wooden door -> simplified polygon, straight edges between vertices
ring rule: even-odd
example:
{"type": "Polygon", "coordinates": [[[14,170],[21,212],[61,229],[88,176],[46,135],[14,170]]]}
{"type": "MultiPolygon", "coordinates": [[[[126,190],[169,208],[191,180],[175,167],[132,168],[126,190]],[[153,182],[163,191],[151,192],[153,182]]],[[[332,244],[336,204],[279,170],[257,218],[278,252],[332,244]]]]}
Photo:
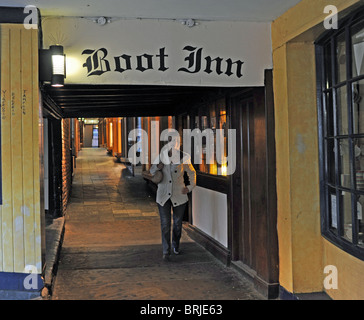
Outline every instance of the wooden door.
{"type": "Polygon", "coordinates": [[[253,109],[253,99],[242,97],[235,100],[234,107],[234,127],[237,131],[237,166],[235,174],[233,176],[233,196],[234,200],[233,205],[233,246],[232,259],[240,261],[247,265],[253,267],[252,244],[252,223],[251,190],[251,179],[252,156],[254,147],[251,142],[254,134],[251,121],[253,109]]]}
{"type": "Polygon", "coordinates": [[[253,278],[256,285],[269,297],[275,297],[278,293],[278,256],[276,220],[275,161],[274,128],[273,105],[268,103],[267,88],[256,88],[232,99],[231,106],[231,127],[236,130],[237,142],[236,156],[237,160],[236,170],[231,180],[231,219],[232,225],[231,248],[232,260],[242,267],[253,278]]]}

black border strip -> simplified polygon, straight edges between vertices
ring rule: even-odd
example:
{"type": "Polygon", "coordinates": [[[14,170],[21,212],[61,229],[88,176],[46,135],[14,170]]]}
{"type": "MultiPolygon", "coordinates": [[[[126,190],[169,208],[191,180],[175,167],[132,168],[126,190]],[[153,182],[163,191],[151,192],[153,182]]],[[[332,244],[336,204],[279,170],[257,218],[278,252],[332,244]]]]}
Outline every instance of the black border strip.
{"type": "MultiPolygon", "coordinates": [[[[1,135],[2,129],[2,116],[0,116],[0,205],[4,204],[3,203],[2,182],[2,133],[1,135]]],[[[1,61],[2,43],[2,39],[1,34],[2,36],[2,29],[0,24],[0,90],[1,88],[1,61]]],[[[1,94],[0,97],[2,96],[1,94]]],[[[0,104],[1,106],[1,102],[0,104]]]]}
{"type": "Polygon", "coordinates": [[[24,7],[1,7],[0,5],[0,23],[6,23],[23,24],[25,19],[29,14],[25,13],[24,12],[24,7]]]}

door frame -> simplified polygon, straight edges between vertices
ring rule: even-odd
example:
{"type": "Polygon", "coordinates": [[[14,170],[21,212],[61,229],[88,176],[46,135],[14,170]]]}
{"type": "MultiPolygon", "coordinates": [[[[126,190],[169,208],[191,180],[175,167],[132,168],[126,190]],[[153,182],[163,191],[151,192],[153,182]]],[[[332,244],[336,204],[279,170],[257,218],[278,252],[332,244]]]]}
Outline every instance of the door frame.
{"type": "Polygon", "coordinates": [[[265,70],[265,87],[253,88],[249,91],[243,92],[231,98],[230,109],[230,128],[237,130],[236,171],[230,178],[229,225],[229,247],[231,251],[231,263],[251,278],[259,291],[269,298],[276,298],[279,293],[279,272],[277,218],[276,171],[275,136],[274,103],[273,96],[273,79],[272,70],[265,70]],[[253,103],[247,111],[243,103],[253,103]],[[247,137],[243,136],[244,131],[248,133],[247,137]],[[244,120],[243,113],[247,113],[244,120]]]}

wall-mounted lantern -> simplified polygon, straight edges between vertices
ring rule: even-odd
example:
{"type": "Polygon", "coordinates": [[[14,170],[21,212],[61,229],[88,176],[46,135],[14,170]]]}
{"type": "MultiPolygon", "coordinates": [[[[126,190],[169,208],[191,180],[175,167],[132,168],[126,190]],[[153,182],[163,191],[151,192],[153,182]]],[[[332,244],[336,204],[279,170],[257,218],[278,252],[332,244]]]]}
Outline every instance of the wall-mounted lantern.
{"type": "Polygon", "coordinates": [[[64,80],[66,77],[66,58],[63,50],[63,46],[57,45],[53,45],[48,49],[41,49],[39,53],[39,81],[45,81],[50,82],[53,87],[60,87],[64,86],[64,80]]]}

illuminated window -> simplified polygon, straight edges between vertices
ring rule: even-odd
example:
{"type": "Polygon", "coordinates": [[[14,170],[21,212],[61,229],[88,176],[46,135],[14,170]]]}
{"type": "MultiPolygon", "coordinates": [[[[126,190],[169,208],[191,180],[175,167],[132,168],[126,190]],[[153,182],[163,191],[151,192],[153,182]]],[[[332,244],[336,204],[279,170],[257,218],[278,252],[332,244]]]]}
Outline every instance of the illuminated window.
{"type": "Polygon", "coordinates": [[[121,131],[122,125],[121,127],[122,118],[118,118],[118,131],[117,129],[118,135],[118,149],[117,151],[120,155],[122,151],[122,129],[121,131]]]}
{"type": "Polygon", "coordinates": [[[194,118],[194,129],[198,128],[203,132],[207,130],[212,130],[213,137],[213,141],[209,141],[213,144],[213,153],[209,154],[208,144],[209,142],[205,136],[202,139],[202,164],[195,164],[196,169],[201,172],[216,175],[221,171],[221,175],[227,175],[227,164],[217,162],[216,146],[217,142],[216,137],[216,129],[222,129],[224,133],[222,152],[222,158],[226,157],[227,153],[227,126],[226,103],[225,98],[223,98],[199,108],[198,113],[194,118]]]}
{"type": "Polygon", "coordinates": [[[113,124],[114,123],[110,122],[109,129],[109,139],[110,145],[109,145],[111,149],[113,146],[113,124]]]}

